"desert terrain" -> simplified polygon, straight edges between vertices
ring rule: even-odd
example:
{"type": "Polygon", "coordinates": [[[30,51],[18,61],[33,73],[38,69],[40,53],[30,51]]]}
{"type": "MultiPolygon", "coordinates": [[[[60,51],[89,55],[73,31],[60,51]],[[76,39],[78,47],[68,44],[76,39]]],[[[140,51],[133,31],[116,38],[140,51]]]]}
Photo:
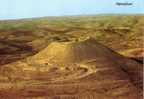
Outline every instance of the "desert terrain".
{"type": "Polygon", "coordinates": [[[143,58],[144,54],[143,49],[144,15],[88,15],[86,16],[76,16],[54,17],[47,17],[27,19],[13,20],[1,20],[0,23],[0,99],[142,99],[143,93],[143,58]]]}

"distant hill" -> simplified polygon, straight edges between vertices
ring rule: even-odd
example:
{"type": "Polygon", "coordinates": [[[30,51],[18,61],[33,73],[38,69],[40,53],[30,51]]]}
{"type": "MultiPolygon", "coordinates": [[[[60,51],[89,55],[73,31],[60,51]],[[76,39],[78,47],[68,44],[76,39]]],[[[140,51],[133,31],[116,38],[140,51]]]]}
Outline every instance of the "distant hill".
{"type": "Polygon", "coordinates": [[[0,57],[0,64],[3,64],[9,62],[32,55],[38,52],[47,46],[50,42],[57,41],[74,41],[80,39],[84,39],[88,37],[92,37],[94,38],[101,43],[118,52],[124,53],[125,55],[124,51],[129,52],[128,50],[134,49],[138,49],[142,48],[143,29],[144,19],[144,15],[117,15],[106,14],[102,15],[96,15],[76,16],[54,17],[47,17],[30,19],[14,20],[8,20],[0,21],[0,50],[5,50],[3,55],[4,56],[0,57]],[[5,46],[4,42],[8,42],[5,46]],[[19,53],[21,53],[21,56],[18,56],[19,53]],[[2,60],[4,59],[2,57],[6,57],[6,59],[2,60]],[[24,48],[20,47],[24,46],[24,48]]]}

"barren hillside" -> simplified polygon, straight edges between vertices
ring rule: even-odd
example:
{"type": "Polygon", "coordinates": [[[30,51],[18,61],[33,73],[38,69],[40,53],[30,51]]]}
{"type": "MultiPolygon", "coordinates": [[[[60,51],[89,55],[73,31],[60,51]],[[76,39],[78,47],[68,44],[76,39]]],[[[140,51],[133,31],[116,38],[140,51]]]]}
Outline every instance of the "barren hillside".
{"type": "Polygon", "coordinates": [[[54,17],[18,20],[0,21],[0,95],[1,99],[70,99],[142,99],[143,79],[143,43],[142,45],[144,19],[143,15],[98,15],[96,16],[82,16],[60,17],[54,17]]]}

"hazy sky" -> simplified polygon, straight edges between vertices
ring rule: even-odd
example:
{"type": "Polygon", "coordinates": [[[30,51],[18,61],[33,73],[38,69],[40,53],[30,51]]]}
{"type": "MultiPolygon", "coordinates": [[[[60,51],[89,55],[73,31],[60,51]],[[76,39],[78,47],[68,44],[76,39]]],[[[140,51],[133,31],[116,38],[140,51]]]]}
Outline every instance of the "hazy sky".
{"type": "Polygon", "coordinates": [[[55,16],[72,15],[91,14],[110,13],[144,13],[144,0],[0,0],[0,19],[8,19],[27,18],[35,17],[50,16],[55,16]],[[118,6],[117,7],[116,2],[126,2],[133,3],[133,5],[129,6],[118,6]]]}

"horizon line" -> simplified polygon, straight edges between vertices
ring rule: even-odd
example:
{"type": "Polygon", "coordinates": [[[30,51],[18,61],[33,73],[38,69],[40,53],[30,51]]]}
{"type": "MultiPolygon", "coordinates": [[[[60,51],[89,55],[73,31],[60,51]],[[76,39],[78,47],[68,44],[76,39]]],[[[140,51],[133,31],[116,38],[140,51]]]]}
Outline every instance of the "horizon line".
{"type": "Polygon", "coordinates": [[[100,13],[96,14],[84,14],[70,15],[54,15],[40,16],[35,16],[29,17],[15,18],[3,18],[1,19],[0,17],[0,21],[7,21],[20,20],[34,19],[43,18],[55,18],[60,17],[58,18],[65,17],[73,17],[86,16],[92,16],[105,15],[144,15],[144,13],[100,13]]]}

